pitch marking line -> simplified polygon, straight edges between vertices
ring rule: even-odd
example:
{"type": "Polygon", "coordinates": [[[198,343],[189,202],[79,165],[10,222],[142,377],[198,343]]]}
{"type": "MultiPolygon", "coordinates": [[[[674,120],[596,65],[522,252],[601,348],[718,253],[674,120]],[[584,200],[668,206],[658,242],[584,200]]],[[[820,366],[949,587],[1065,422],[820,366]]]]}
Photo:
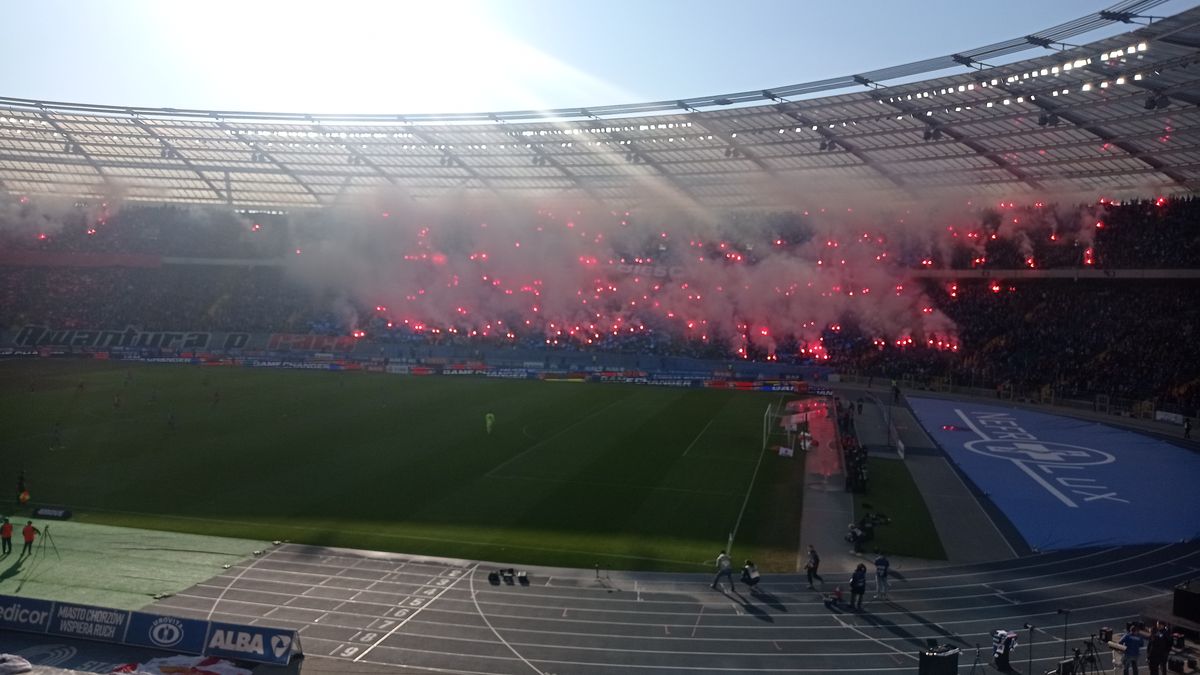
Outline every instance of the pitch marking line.
{"type": "Polygon", "coordinates": [[[452,588],[465,576],[473,576],[474,570],[478,567],[478,563],[475,563],[466,574],[457,576],[451,583],[441,588],[440,592],[433,596],[429,601],[422,604],[402,619],[387,633],[381,638],[359,654],[353,659],[355,662],[359,661],[383,642],[389,638],[410,620],[432,604],[439,598],[452,588]]]}
{"type": "Polygon", "coordinates": [[[693,440],[687,447],[681,456],[687,456],[688,453],[705,432],[706,432],[711,425],[716,419],[715,415],[702,429],[693,440]]]}
{"type": "Polygon", "coordinates": [[[765,446],[761,451],[749,484],[740,510],[732,532],[731,531],[730,538],[729,547],[732,551],[732,544],[735,539],[755,484],[757,475],[761,466],[762,459],[765,455],[766,450],[765,446]]]}
{"type": "Polygon", "coordinates": [[[634,490],[659,491],[720,497],[736,497],[738,493],[731,493],[662,486],[652,486],[610,482],[578,480],[572,477],[561,478],[510,474],[495,476],[495,478],[510,480],[523,480],[557,484],[583,485],[597,487],[608,487],[634,490]]]}
{"type": "Polygon", "coordinates": [[[584,417],[561,430],[541,440],[498,465],[484,474],[485,477],[491,477],[505,467],[526,455],[542,445],[561,436],[592,418],[597,416],[619,403],[627,400],[623,397],[615,400],[584,417]]]}

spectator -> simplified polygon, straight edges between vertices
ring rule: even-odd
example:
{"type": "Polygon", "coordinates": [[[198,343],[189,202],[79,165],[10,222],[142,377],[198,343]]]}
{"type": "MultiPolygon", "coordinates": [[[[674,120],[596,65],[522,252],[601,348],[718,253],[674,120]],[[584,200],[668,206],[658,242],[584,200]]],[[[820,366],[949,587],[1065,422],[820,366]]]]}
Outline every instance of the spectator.
{"type": "Polygon", "coordinates": [[[866,588],[866,565],[859,563],[852,574],[849,582],[851,594],[851,599],[850,604],[852,608],[863,610],[863,599],[866,588]]]}

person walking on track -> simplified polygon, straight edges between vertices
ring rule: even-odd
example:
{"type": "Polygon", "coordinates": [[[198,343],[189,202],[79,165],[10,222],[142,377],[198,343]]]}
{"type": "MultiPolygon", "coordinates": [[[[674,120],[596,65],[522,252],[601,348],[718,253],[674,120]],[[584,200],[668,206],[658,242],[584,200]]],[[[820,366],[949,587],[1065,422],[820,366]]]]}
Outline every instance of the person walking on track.
{"type": "Polygon", "coordinates": [[[808,557],[805,566],[809,589],[814,589],[814,579],[823,583],[823,579],[818,573],[820,562],[820,557],[814,546],[810,544],[808,548],[808,557]]]}
{"type": "Polygon", "coordinates": [[[865,593],[867,584],[866,577],[866,566],[860,562],[856,567],[850,579],[851,600],[850,601],[851,608],[863,610],[863,597],[865,593]]]}
{"type": "Polygon", "coordinates": [[[717,573],[711,585],[712,588],[718,588],[718,584],[723,577],[729,582],[730,590],[734,590],[734,582],[732,578],[732,560],[725,550],[721,550],[716,560],[717,573]]]}
{"type": "Polygon", "coordinates": [[[888,600],[890,563],[885,554],[881,551],[878,556],[874,561],[876,581],[876,592],[874,598],[888,600]]]}

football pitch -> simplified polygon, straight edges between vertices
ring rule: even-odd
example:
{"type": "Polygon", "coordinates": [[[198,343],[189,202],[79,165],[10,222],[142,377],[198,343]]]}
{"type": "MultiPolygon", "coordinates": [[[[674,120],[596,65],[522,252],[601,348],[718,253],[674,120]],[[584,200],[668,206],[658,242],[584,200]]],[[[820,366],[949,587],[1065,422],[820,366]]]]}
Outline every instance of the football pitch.
{"type": "Polygon", "coordinates": [[[0,512],[11,512],[17,471],[25,469],[33,504],[64,505],[84,522],[527,564],[674,571],[704,571],[735,529],[734,558],[752,558],[766,570],[794,571],[798,554],[804,460],[761,451],[762,413],[780,394],[608,384],[210,367],[39,360],[0,362],[0,512]],[[491,435],[485,429],[485,414],[496,415],[491,435]]]}

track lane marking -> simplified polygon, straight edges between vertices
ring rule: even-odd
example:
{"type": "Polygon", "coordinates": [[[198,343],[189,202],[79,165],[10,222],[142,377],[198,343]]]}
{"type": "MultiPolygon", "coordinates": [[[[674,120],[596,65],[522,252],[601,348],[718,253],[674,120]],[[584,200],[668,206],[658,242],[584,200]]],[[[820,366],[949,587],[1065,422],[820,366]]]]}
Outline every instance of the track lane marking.
{"type": "MultiPolygon", "coordinates": [[[[483,612],[481,607],[477,599],[477,595],[474,586],[474,569],[466,575],[469,577],[468,584],[471,598],[474,604],[479,617],[483,620],[487,627],[500,642],[531,669],[539,675],[545,675],[542,671],[526,658],[503,637],[483,612]]],[[[566,613],[566,609],[564,609],[564,617],[566,613]]]]}
{"type": "Polygon", "coordinates": [[[388,639],[413,618],[435,602],[443,595],[459,582],[465,576],[471,576],[479,564],[477,562],[467,573],[456,577],[451,583],[446,586],[440,588],[439,592],[400,620],[393,628],[377,641],[357,655],[353,660],[358,662],[377,647],[384,641],[388,639]]]}

